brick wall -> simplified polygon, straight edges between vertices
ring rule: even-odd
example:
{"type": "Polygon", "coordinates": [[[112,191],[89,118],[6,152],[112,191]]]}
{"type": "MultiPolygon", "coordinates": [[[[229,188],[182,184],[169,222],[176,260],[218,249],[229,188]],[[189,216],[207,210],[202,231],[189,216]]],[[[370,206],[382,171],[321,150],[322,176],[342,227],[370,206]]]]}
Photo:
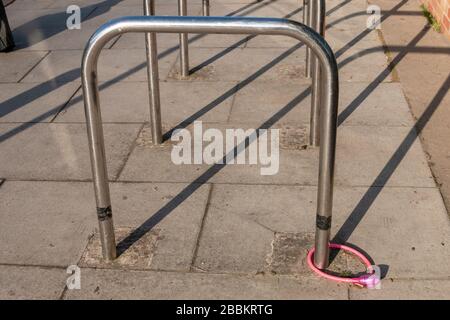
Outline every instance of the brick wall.
{"type": "Polygon", "coordinates": [[[435,18],[441,25],[441,32],[447,34],[445,35],[450,36],[450,0],[421,0],[421,2],[425,4],[428,9],[435,18]]]}

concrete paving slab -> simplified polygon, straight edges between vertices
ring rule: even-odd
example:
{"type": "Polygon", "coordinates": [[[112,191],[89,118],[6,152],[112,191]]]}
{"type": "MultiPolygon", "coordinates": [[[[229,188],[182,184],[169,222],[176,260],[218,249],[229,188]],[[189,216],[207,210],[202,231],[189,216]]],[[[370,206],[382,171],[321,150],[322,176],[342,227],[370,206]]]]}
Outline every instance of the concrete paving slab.
{"type": "Polygon", "coordinates": [[[0,53],[0,82],[4,83],[11,82],[17,82],[21,80],[37,63],[47,55],[48,51],[36,51],[34,52],[18,52],[0,53]]]}
{"type": "Polygon", "coordinates": [[[65,286],[65,282],[68,276],[65,269],[49,268],[31,267],[7,266],[1,265],[0,270],[0,297],[2,300],[45,299],[59,299],[65,286]]]}
{"type": "MultiPolygon", "coordinates": [[[[128,33],[120,36],[116,43],[114,44],[112,48],[117,49],[145,49],[145,39],[143,34],[137,33],[128,33]]],[[[177,52],[179,49],[179,34],[171,34],[157,33],[157,42],[158,54],[167,54],[167,52],[177,52]]],[[[193,39],[193,35],[188,38],[193,39]]]]}
{"type": "Polygon", "coordinates": [[[49,8],[49,6],[56,2],[60,2],[56,0],[37,0],[33,1],[25,0],[16,0],[10,4],[7,8],[8,11],[19,10],[30,10],[41,9],[45,9],[49,8]]]}
{"type": "MultiPolygon", "coordinates": [[[[59,51],[52,51],[29,73],[26,76],[21,82],[28,83],[38,83],[47,82],[64,83],[71,82],[76,80],[79,81],[81,72],[80,70],[82,51],[80,50],[63,50],[59,51]]],[[[29,52],[20,52],[22,53],[29,54],[29,52]]]]}
{"type": "MultiPolygon", "coordinates": [[[[16,49],[24,51],[47,50],[83,50],[92,34],[96,31],[97,27],[83,27],[80,29],[71,29],[73,30],[66,29],[56,32],[53,27],[45,27],[36,28],[35,26],[31,26],[27,29],[19,29],[13,32],[14,41],[16,45],[16,49]]],[[[108,48],[112,45],[114,41],[111,41],[104,47],[108,48]]]]}
{"type": "MultiPolygon", "coordinates": [[[[146,61],[145,50],[138,49],[130,50],[109,50],[105,49],[100,56],[98,66],[98,73],[100,82],[110,81],[114,83],[121,81],[147,81],[146,68],[146,61]]],[[[60,51],[54,51],[28,74],[22,82],[65,81],[73,81],[80,78],[80,70],[82,51],[76,50],[62,50],[60,51]]],[[[159,73],[161,81],[165,79],[176,58],[175,53],[159,59],[159,73]]]]}
{"type": "Polygon", "coordinates": [[[275,1],[252,1],[254,2],[241,3],[223,2],[212,4],[210,10],[212,16],[237,16],[242,17],[246,16],[257,17],[273,17],[278,18],[289,17],[294,20],[298,21],[302,21],[302,8],[298,3],[285,1],[281,2],[275,1]]]}
{"type": "Polygon", "coordinates": [[[352,192],[346,191],[347,196],[336,193],[336,207],[343,203],[344,196],[347,202],[342,210],[336,209],[338,213],[335,217],[335,227],[339,227],[336,237],[338,242],[344,240],[356,245],[369,253],[376,263],[387,265],[387,278],[412,278],[416,279],[439,278],[444,278],[448,276],[448,265],[450,261],[450,247],[447,242],[450,237],[449,221],[438,188],[376,188],[366,189],[360,188],[352,192]]]}
{"type": "Polygon", "coordinates": [[[51,121],[57,113],[70,99],[80,87],[78,83],[71,82],[63,85],[52,83],[41,85],[18,83],[0,84],[0,115],[0,122],[31,122],[29,121],[46,122],[51,121]]]}
{"type": "MultiPolygon", "coordinates": [[[[160,82],[161,104],[162,120],[164,124],[175,125],[188,119],[192,116],[205,110],[211,110],[198,118],[206,121],[226,122],[229,116],[233,99],[233,95],[236,89],[237,82],[222,83],[181,81],[160,82]]],[[[105,88],[100,93],[103,123],[114,122],[140,122],[149,121],[148,86],[146,82],[120,82],[112,85],[105,83],[100,84],[100,88],[105,88]]],[[[79,92],[58,116],[55,122],[85,122],[83,100],[79,92]]]]}
{"type": "MultiPolygon", "coordinates": [[[[145,50],[141,49],[114,49],[112,50],[105,50],[99,60],[99,81],[111,81],[115,82],[122,81],[147,81],[146,60],[145,50]]],[[[175,61],[177,52],[159,58],[159,76],[160,80],[165,80],[168,73],[175,61]]]]}
{"type": "MultiPolygon", "coordinates": [[[[435,184],[420,146],[420,142],[414,135],[413,129],[401,127],[372,127],[344,126],[339,128],[337,147],[336,174],[335,183],[339,185],[355,186],[376,185],[434,187],[435,184]]],[[[279,172],[274,175],[261,175],[261,165],[219,165],[212,167],[205,164],[177,165],[173,164],[171,157],[172,146],[168,144],[164,147],[155,148],[145,144],[138,144],[132,153],[121,175],[119,180],[132,181],[150,181],[189,182],[197,179],[202,182],[227,183],[288,184],[317,185],[317,166],[318,148],[312,148],[294,150],[288,147],[280,150],[279,172]],[[160,170],[143,170],[150,166],[161,168],[160,170]]],[[[204,123],[204,128],[212,127],[221,130],[228,128],[258,128],[257,125],[212,124],[207,127],[204,123]]],[[[302,137],[306,144],[308,137],[302,137]]]]}
{"type": "Polygon", "coordinates": [[[0,263],[7,264],[16,264],[58,266],[66,267],[72,264],[77,264],[88,241],[88,237],[93,231],[96,226],[94,197],[92,183],[40,182],[33,182],[7,181],[2,185],[0,194],[2,214],[0,218],[1,239],[4,247],[0,254],[0,263]]]}
{"type": "Polygon", "coordinates": [[[225,275],[194,273],[162,272],[150,272],[132,271],[128,272],[107,270],[82,269],[82,290],[69,290],[64,298],[69,299],[195,299],[347,299],[347,286],[333,284],[320,279],[309,277],[294,278],[290,277],[270,277],[225,275]]]}
{"type": "MultiPolygon", "coordinates": [[[[27,180],[65,180],[69,179],[82,180],[92,179],[85,124],[1,124],[0,129],[1,147],[0,160],[3,164],[0,170],[0,176],[4,178],[27,180]]],[[[104,128],[109,176],[112,180],[122,167],[141,126],[137,124],[105,124],[104,128]]]]}
{"type": "Polygon", "coordinates": [[[147,184],[113,183],[111,187],[113,210],[116,227],[123,227],[140,228],[132,235],[137,238],[149,231],[157,234],[156,246],[152,256],[150,268],[154,270],[181,270],[188,271],[191,265],[206,206],[208,199],[210,186],[206,185],[162,184],[147,184]]]}
{"type": "Polygon", "coordinates": [[[387,59],[383,52],[378,50],[367,54],[356,49],[350,49],[337,58],[340,73],[339,77],[341,81],[362,82],[378,83],[381,82],[391,82],[392,78],[390,72],[387,59]]]}
{"type": "MultiPolygon", "coordinates": [[[[303,233],[311,232],[315,217],[313,199],[314,190],[309,188],[286,186],[214,185],[209,207],[205,220],[205,224],[199,244],[198,252],[195,262],[195,267],[204,272],[259,273],[270,272],[272,268],[269,265],[272,258],[276,232],[291,233],[303,233]],[[275,201],[273,194],[277,195],[275,201]]],[[[310,273],[302,256],[295,274],[304,273],[310,273]]],[[[306,256],[306,249],[310,248],[313,242],[311,237],[300,249],[299,255],[306,256]]]]}
{"type": "MultiPolygon", "coordinates": [[[[236,48],[232,50],[212,48],[191,48],[191,54],[190,69],[193,74],[190,77],[197,80],[218,81],[248,81],[256,79],[283,81],[297,81],[304,77],[304,50],[295,47],[292,49],[266,49],[252,48],[244,49],[236,48]]],[[[176,63],[170,73],[170,78],[179,78],[179,63],[176,63]]]]}
{"type": "MultiPolygon", "coordinates": [[[[263,122],[278,113],[283,114],[289,111],[277,121],[283,124],[301,124],[305,125],[309,123],[310,105],[310,84],[288,83],[265,81],[255,81],[239,89],[234,100],[231,116],[229,121],[233,123],[248,122],[248,119],[263,122]]],[[[343,82],[340,86],[340,115],[341,125],[356,125],[413,126],[413,121],[407,103],[404,97],[399,84],[395,83],[382,83],[376,86],[370,86],[366,83],[351,83],[343,82]]]]}
{"type": "MultiPolygon", "coordinates": [[[[370,255],[376,264],[383,265],[382,269],[388,278],[408,278],[446,277],[449,253],[447,244],[449,223],[437,189],[431,188],[387,188],[336,187],[334,198],[332,236],[337,243],[348,242],[361,248],[370,255]]],[[[269,263],[273,258],[274,233],[307,234],[314,232],[316,193],[316,187],[244,185],[214,185],[196,260],[196,267],[206,272],[256,272],[267,271],[269,263]]],[[[305,263],[306,251],[314,244],[312,236],[299,246],[298,262],[289,272],[304,273],[310,272],[305,263]]]]}
{"type": "Polygon", "coordinates": [[[450,280],[416,280],[412,279],[410,280],[387,280],[382,282],[382,286],[380,290],[366,290],[350,289],[350,300],[375,300],[379,299],[400,300],[448,300],[450,297],[450,280]]]}

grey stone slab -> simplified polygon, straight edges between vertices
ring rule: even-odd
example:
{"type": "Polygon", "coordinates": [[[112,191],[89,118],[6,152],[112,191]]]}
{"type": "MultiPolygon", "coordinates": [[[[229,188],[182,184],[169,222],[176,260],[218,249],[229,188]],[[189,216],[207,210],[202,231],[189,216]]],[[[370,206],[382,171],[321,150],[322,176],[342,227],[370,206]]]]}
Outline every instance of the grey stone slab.
{"type": "Polygon", "coordinates": [[[310,277],[295,278],[291,277],[274,277],[225,275],[194,273],[154,272],[129,272],[106,270],[82,269],[82,290],[69,290],[64,298],[69,299],[195,299],[347,299],[347,290],[346,286],[334,284],[323,280],[310,277]]]}
{"type": "MultiPolygon", "coordinates": [[[[81,124],[2,124],[0,132],[1,143],[0,161],[2,165],[0,171],[0,177],[25,180],[44,179],[77,179],[92,179],[86,130],[85,125],[81,124]]],[[[141,125],[135,124],[104,124],[107,160],[109,177],[113,179],[123,165],[126,159],[133,142],[136,138],[141,125]]]]}
{"type": "MultiPolygon", "coordinates": [[[[68,7],[69,5],[73,4],[77,5],[81,7],[85,7],[91,5],[100,6],[104,6],[110,8],[112,8],[120,5],[123,3],[128,3],[131,1],[141,1],[139,0],[124,0],[120,1],[96,0],[58,0],[49,6],[50,9],[64,9],[68,7]]],[[[142,2],[141,5],[142,7],[142,2]]]]}
{"type": "MultiPolygon", "coordinates": [[[[8,181],[2,187],[0,194],[2,215],[1,220],[2,241],[6,248],[0,255],[0,263],[63,266],[77,264],[90,238],[97,226],[93,188],[92,183],[40,182],[28,182],[8,181]]],[[[154,235],[148,245],[152,246],[149,259],[150,263],[149,268],[156,270],[189,270],[191,265],[209,193],[209,185],[157,184],[149,184],[111,183],[111,196],[117,239],[124,238],[122,230],[134,230],[139,227],[138,232],[128,233],[133,235],[133,241],[118,241],[119,248],[125,249],[126,264],[118,266],[123,269],[144,268],[139,260],[135,263],[128,261],[137,253],[132,244],[146,238],[148,233],[154,235]]],[[[95,254],[90,254],[87,259],[86,252],[81,265],[97,266],[95,254]]],[[[147,241],[137,247],[144,251],[147,241]]],[[[105,266],[101,267],[114,268],[117,266],[105,266]]]]}
{"type": "Polygon", "coordinates": [[[65,282],[68,276],[65,269],[30,267],[0,266],[0,283],[2,284],[0,287],[0,298],[7,300],[40,299],[50,299],[54,300],[59,299],[65,286],[65,282]]]}
{"type": "MultiPolygon", "coordinates": [[[[286,49],[234,48],[233,50],[212,48],[192,48],[190,51],[190,68],[192,73],[190,77],[197,80],[220,81],[241,81],[245,82],[259,79],[281,81],[297,81],[304,78],[304,51],[296,47],[292,49],[286,49]]],[[[170,77],[175,79],[179,78],[179,63],[176,63],[170,73],[170,77]]]]}
{"type": "MultiPolygon", "coordinates": [[[[147,81],[146,60],[145,50],[141,49],[127,50],[108,50],[104,49],[99,57],[98,68],[99,82],[109,81],[113,83],[123,81],[147,81]]],[[[82,51],[76,50],[62,50],[58,51],[54,51],[26,76],[23,82],[65,81],[72,81],[80,78],[80,70],[82,51]]],[[[159,60],[159,74],[161,80],[165,79],[177,56],[174,53],[164,57],[159,60]]]]}
{"type": "Polygon", "coordinates": [[[383,52],[379,50],[365,54],[365,51],[360,51],[357,49],[352,49],[345,52],[345,53],[338,57],[339,75],[341,81],[360,82],[369,82],[375,84],[381,82],[391,82],[392,78],[388,66],[387,58],[383,52]]]}
{"type": "Polygon", "coordinates": [[[374,300],[378,299],[401,300],[446,300],[450,299],[450,280],[386,280],[382,282],[381,290],[366,290],[350,289],[350,299],[355,300],[374,300]]]}
{"type": "MultiPolygon", "coordinates": [[[[181,122],[186,121],[193,115],[205,112],[198,118],[207,121],[226,122],[229,116],[233,99],[233,95],[236,89],[236,83],[232,82],[226,83],[198,82],[188,81],[171,81],[160,83],[162,120],[164,124],[176,125],[181,122]]],[[[149,120],[148,86],[146,82],[120,82],[112,85],[105,83],[100,84],[100,88],[105,88],[100,93],[103,122],[143,122],[149,120]]],[[[56,122],[85,122],[83,101],[79,92],[56,119],[56,122]]]]}
{"type": "MultiPolygon", "coordinates": [[[[147,81],[146,57],[145,50],[141,49],[115,49],[113,50],[105,50],[99,60],[99,81],[110,81],[114,82],[123,81],[147,81]]],[[[166,79],[168,73],[176,59],[176,53],[172,53],[160,58],[158,62],[159,74],[159,78],[162,80],[166,79]]]]}
{"type": "MultiPolygon", "coordinates": [[[[21,82],[30,83],[54,82],[58,83],[65,82],[69,82],[77,80],[79,81],[81,72],[80,69],[82,54],[82,50],[63,50],[59,51],[53,51],[34,68],[21,82]]],[[[29,52],[22,52],[27,54],[29,52]]]]}
{"type": "Polygon", "coordinates": [[[450,223],[438,188],[374,188],[368,189],[360,188],[350,192],[346,192],[348,196],[336,194],[336,214],[334,220],[335,228],[339,228],[336,236],[340,241],[345,240],[360,247],[372,257],[377,264],[387,266],[387,278],[413,278],[417,279],[436,278],[444,278],[449,276],[450,250],[448,243],[450,236],[450,223]],[[345,205],[339,210],[339,203],[345,205]]]}
{"type": "Polygon", "coordinates": [[[191,265],[209,193],[209,185],[161,184],[147,184],[113,183],[111,188],[113,211],[116,226],[136,228],[141,227],[140,231],[135,233],[137,236],[151,230],[157,234],[156,245],[149,268],[157,270],[189,270],[191,265]]]}
{"type": "Polygon", "coordinates": [[[8,12],[14,14],[14,10],[25,10],[44,9],[49,8],[49,6],[56,2],[59,2],[56,0],[37,0],[33,1],[25,0],[15,0],[14,2],[10,4],[7,8],[8,12]]]}
{"type": "Polygon", "coordinates": [[[6,181],[1,188],[0,196],[1,202],[0,237],[4,247],[0,254],[0,262],[6,264],[17,264],[59,266],[66,267],[72,264],[76,264],[80,258],[89,236],[96,226],[95,215],[95,205],[92,183],[39,182],[22,182],[6,181]]]}
{"type": "Polygon", "coordinates": [[[349,83],[344,82],[340,84],[340,95],[339,120],[340,125],[383,126],[400,126],[411,127],[414,125],[414,121],[400,84],[398,83],[380,83],[376,85],[371,85],[367,83],[359,83],[355,82],[349,83]]]}
{"type": "Polygon", "coordinates": [[[47,51],[38,51],[34,52],[18,52],[0,53],[0,82],[17,82],[31,70],[47,53],[47,51]]]}
{"type": "MultiPolygon", "coordinates": [[[[205,272],[291,274],[289,275],[312,274],[306,262],[307,253],[314,245],[314,232],[317,190],[313,187],[248,185],[214,185],[213,191],[200,242],[195,267],[205,272]]],[[[347,255],[338,254],[328,269],[334,272],[352,272],[348,260],[352,258],[347,255]]],[[[334,214],[341,214],[342,205],[349,200],[348,195],[351,191],[339,188],[336,192],[336,197],[334,214]]]]}
{"type": "Polygon", "coordinates": [[[294,20],[301,21],[302,17],[301,5],[299,6],[296,2],[281,1],[283,2],[275,1],[258,2],[255,1],[244,3],[232,2],[217,2],[211,5],[210,11],[212,16],[237,16],[242,17],[246,16],[257,17],[277,17],[275,18],[289,17],[294,20]]]}
{"type": "Polygon", "coordinates": [[[336,183],[346,185],[369,185],[378,186],[382,185],[401,186],[435,187],[435,183],[433,179],[419,140],[413,128],[399,127],[377,127],[345,126],[338,129],[338,135],[336,167],[336,183]]]}
{"type": "Polygon", "coordinates": [[[0,84],[0,115],[0,122],[49,122],[65,104],[69,101],[72,96],[80,87],[79,83],[71,82],[63,85],[53,83],[43,84],[26,84],[22,83],[0,84]]]}
{"type": "MultiPolygon", "coordinates": [[[[145,39],[143,34],[137,33],[129,33],[121,35],[113,47],[115,49],[145,49],[145,39]]],[[[171,34],[157,33],[157,42],[158,54],[166,54],[169,52],[177,52],[179,49],[179,34],[171,34]]],[[[189,37],[192,38],[192,36],[189,37]]]]}
{"type": "MultiPolygon", "coordinates": [[[[411,128],[401,127],[377,127],[343,126],[338,129],[336,169],[335,183],[339,185],[361,186],[368,185],[381,186],[379,185],[434,187],[435,184],[418,140],[411,128]]],[[[197,180],[218,183],[240,183],[317,185],[317,168],[318,148],[284,148],[280,149],[279,170],[275,175],[261,175],[261,165],[235,164],[210,166],[205,164],[191,164],[175,165],[171,159],[172,145],[168,142],[162,147],[155,148],[147,144],[138,144],[132,153],[119,179],[123,180],[185,182],[197,180]],[[153,165],[161,170],[143,170],[153,165]]],[[[217,128],[221,130],[228,128],[258,128],[258,125],[229,124],[225,126],[218,124],[212,124],[203,128],[217,128]]]]}
{"type": "MultiPolygon", "coordinates": [[[[336,187],[334,196],[332,236],[336,242],[348,242],[362,249],[383,269],[387,278],[407,278],[448,277],[449,249],[448,243],[449,233],[449,222],[437,189],[431,188],[386,188],[336,187]]],[[[267,272],[268,266],[274,258],[274,246],[277,234],[311,234],[311,238],[305,240],[305,244],[299,246],[298,260],[290,272],[303,274],[309,272],[305,262],[306,252],[313,244],[313,238],[316,207],[316,188],[293,186],[231,185],[214,185],[213,191],[196,259],[196,267],[206,272],[267,272]]]]}
{"type": "MultiPolygon", "coordinates": [[[[119,122],[122,123],[128,122],[141,123],[149,121],[148,83],[144,82],[123,82],[113,83],[103,82],[99,83],[100,93],[100,103],[103,123],[119,122]]],[[[78,123],[82,122],[85,123],[85,117],[84,104],[81,89],[70,101],[67,105],[58,115],[54,122],[69,123],[74,122],[78,123]]]]}
{"type": "MultiPolygon", "coordinates": [[[[13,32],[13,35],[16,46],[16,48],[24,51],[33,50],[83,50],[92,34],[96,31],[97,27],[92,27],[84,26],[80,29],[71,29],[55,30],[52,26],[38,28],[31,26],[27,29],[18,29],[13,32]]],[[[108,48],[112,45],[113,41],[111,41],[104,47],[108,48]]]]}
{"type": "MultiPolygon", "coordinates": [[[[293,83],[266,81],[255,81],[245,86],[241,86],[236,95],[229,121],[233,123],[247,122],[251,119],[262,123],[273,117],[279,118],[277,123],[288,124],[308,124],[310,111],[310,85],[305,83],[293,83]]],[[[408,105],[403,95],[400,85],[396,83],[381,83],[373,88],[366,83],[351,83],[343,82],[340,86],[340,120],[344,122],[340,125],[362,125],[403,126],[412,126],[413,122],[408,105]]]]}
{"type": "MultiPolygon", "coordinates": [[[[285,186],[215,185],[213,190],[195,263],[196,268],[205,272],[257,273],[268,272],[273,252],[273,244],[275,240],[275,232],[303,233],[312,231],[315,216],[313,201],[315,192],[310,188],[285,186]]],[[[305,261],[306,251],[302,251],[303,255],[297,273],[308,272],[305,261]]]]}
{"type": "MultiPolygon", "coordinates": [[[[144,16],[142,3],[140,6],[124,6],[108,5],[108,1],[96,6],[97,8],[94,12],[85,19],[84,18],[83,26],[91,27],[94,26],[98,27],[103,24],[113,19],[125,16],[144,16]]],[[[178,6],[170,5],[158,5],[155,9],[156,15],[161,16],[178,16],[178,6]]],[[[187,8],[189,15],[199,15],[201,11],[201,7],[197,4],[189,4],[187,8]]],[[[116,1],[117,5],[120,1],[116,1]]]]}

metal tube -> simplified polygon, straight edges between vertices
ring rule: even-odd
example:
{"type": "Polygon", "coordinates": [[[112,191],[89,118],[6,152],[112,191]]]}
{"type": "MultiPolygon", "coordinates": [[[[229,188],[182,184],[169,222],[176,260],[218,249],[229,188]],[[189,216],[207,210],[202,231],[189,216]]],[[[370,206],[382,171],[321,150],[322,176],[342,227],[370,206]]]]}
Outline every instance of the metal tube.
{"type": "MultiPolygon", "coordinates": [[[[312,0],[303,0],[303,24],[310,26],[310,1],[312,0]]],[[[311,51],[309,47],[306,48],[305,67],[305,77],[307,78],[311,78],[311,51]]]]}
{"type": "MultiPolygon", "coordinates": [[[[159,74],[158,67],[157,44],[156,34],[154,32],[150,33],[146,33],[145,36],[146,51],[148,84],[150,108],[150,121],[152,136],[152,140],[153,144],[157,145],[162,143],[162,135],[160,101],[159,74]]],[[[153,16],[155,13],[155,0],[144,0],[144,16],[153,16]]]]}
{"type": "Polygon", "coordinates": [[[209,0],[202,0],[202,10],[203,16],[210,16],[210,4],[209,0]]]}
{"type": "MultiPolygon", "coordinates": [[[[97,206],[101,208],[110,208],[110,203],[100,108],[97,79],[97,65],[99,54],[106,43],[116,36],[129,32],[197,33],[275,35],[282,35],[292,37],[305,43],[312,51],[320,64],[322,73],[321,82],[322,91],[321,108],[321,133],[322,142],[320,146],[318,191],[317,200],[316,243],[315,264],[322,269],[327,267],[329,251],[328,244],[330,236],[332,209],[334,169],[336,142],[337,116],[339,86],[337,62],[331,49],[324,39],[312,29],[297,22],[285,19],[264,18],[210,17],[153,17],[125,17],[113,20],[100,27],[90,39],[84,51],[81,68],[82,72],[82,84],[87,124],[87,129],[97,206]]],[[[114,257],[111,251],[115,246],[111,212],[107,211],[111,227],[101,229],[103,242],[102,242],[104,258],[114,257]]]]}
{"type": "MultiPolygon", "coordinates": [[[[189,57],[188,38],[188,34],[186,33],[180,33],[179,37],[180,49],[180,74],[182,78],[187,78],[189,75],[189,57]]],[[[179,16],[187,16],[187,0],[178,0],[178,12],[179,16]]]]}
{"type": "MultiPolygon", "coordinates": [[[[317,146],[320,144],[320,109],[321,101],[320,103],[321,93],[321,69],[316,57],[310,55],[311,57],[311,62],[312,84],[311,102],[310,125],[310,145],[317,146]]],[[[324,36],[325,16],[325,0],[311,0],[311,12],[315,14],[311,16],[310,21],[313,29],[321,35],[324,36]]]]}

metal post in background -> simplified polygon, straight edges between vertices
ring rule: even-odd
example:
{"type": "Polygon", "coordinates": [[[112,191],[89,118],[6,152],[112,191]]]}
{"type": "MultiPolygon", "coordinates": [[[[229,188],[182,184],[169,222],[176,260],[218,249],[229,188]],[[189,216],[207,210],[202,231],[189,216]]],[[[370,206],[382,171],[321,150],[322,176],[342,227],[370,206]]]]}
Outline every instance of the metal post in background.
{"type": "MultiPolygon", "coordinates": [[[[186,33],[182,33],[179,35],[180,41],[179,39],[180,47],[180,74],[182,78],[185,78],[189,76],[189,63],[188,40],[188,34],[186,33]]],[[[187,14],[187,0],[178,0],[178,10],[179,16],[186,16],[187,14]]]]}
{"type": "Polygon", "coordinates": [[[203,16],[209,16],[210,14],[210,1],[208,0],[202,0],[202,10],[203,16]]]}
{"type": "MultiPolygon", "coordinates": [[[[156,33],[146,33],[145,36],[146,49],[147,67],[148,86],[149,94],[149,100],[150,106],[149,110],[150,114],[150,121],[152,136],[152,142],[156,145],[162,143],[161,111],[160,102],[159,74],[158,67],[157,42],[156,33]]],[[[149,16],[155,15],[155,0],[144,0],[144,15],[149,16]]]]}
{"type": "MultiPolygon", "coordinates": [[[[310,68],[312,76],[311,110],[310,117],[310,145],[317,146],[320,144],[320,105],[321,91],[322,89],[320,85],[321,81],[321,69],[316,57],[312,56],[310,52],[311,64],[310,68]]],[[[310,19],[311,27],[322,36],[324,36],[325,22],[325,0],[310,0],[311,14],[310,19]]]]}
{"type": "Polygon", "coordinates": [[[12,33],[9,24],[3,2],[0,0],[0,52],[4,52],[12,50],[15,46],[12,33]]]}
{"type": "Polygon", "coordinates": [[[133,32],[154,33],[158,32],[169,33],[177,33],[279,35],[288,36],[303,42],[306,46],[310,47],[321,68],[321,89],[322,96],[320,100],[321,120],[320,128],[321,142],[319,156],[319,171],[316,219],[316,230],[314,262],[317,267],[323,269],[328,266],[333,193],[339,87],[338,70],[336,59],[331,48],[317,33],[300,23],[285,19],[264,18],[204,17],[144,17],[125,17],[113,20],[101,26],[91,37],[84,51],[81,69],[81,75],[89,146],[100,230],[100,236],[102,240],[103,256],[107,259],[114,259],[116,255],[116,249],[109,190],[99,95],[98,96],[97,70],[98,58],[103,47],[113,38],[124,33],[133,32]]]}
{"type": "MultiPolygon", "coordinates": [[[[303,0],[303,24],[310,26],[310,1],[312,0],[303,0]]],[[[307,46],[306,50],[305,77],[310,79],[311,75],[311,49],[307,46]]]]}

